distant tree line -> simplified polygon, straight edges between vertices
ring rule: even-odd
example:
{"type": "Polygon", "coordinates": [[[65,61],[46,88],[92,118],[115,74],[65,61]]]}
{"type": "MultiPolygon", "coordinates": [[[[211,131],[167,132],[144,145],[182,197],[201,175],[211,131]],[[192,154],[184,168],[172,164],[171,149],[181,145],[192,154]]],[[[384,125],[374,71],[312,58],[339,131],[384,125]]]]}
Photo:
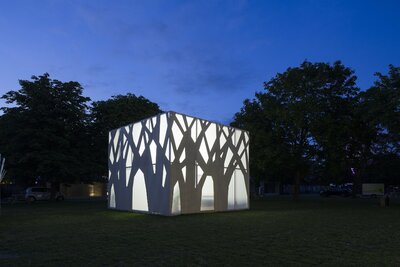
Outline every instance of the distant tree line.
{"type": "Polygon", "coordinates": [[[376,73],[376,80],[373,86],[363,92],[357,86],[355,72],[338,61],[332,64],[324,63],[313,63],[305,61],[299,67],[289,68],[284,72],[278,74],[269,81],[264,83],[264,91],[258,92],[252,100],[246,99],[240,112],[236,113],[232,125],[250,131],[251,140],[250,149],[251,161],[250,159],[251,175],[257,181],[261,180],[294,184],[294,196],[297,197],[300,183],[307,182],[327,184],[334,183],[354,182],[354,193],[360,192],[361,182],[384,182],[388,184],[400,184],[400,68],[389,65],[388,75],[376,73]]]}
{"type": "MultiPolygon", "coordinates": [[[[264,83],[264,91],[257,92],[253,100],[246,99],[240,111],[236,113],[231,125],[248,130],[251,136],[250,155],[251,176],[256,182],[263,181],[295,184],[295,197],[298,193],[299,185],[304,182],[323,184],[333,183],[354,182],[357,193],[362,182],[384,182],[388,184],[400,184],[400,68],[390,65],[387,74],[376,73],[374,85],[363,91],[357,86],[355,72],[338,61],[333,63],[313,63],[306,61],[297,67],[289,68],[284,73],[279,73],[269,81],[264,83]]],[[[4,112],[0,117],[0,151],[7,159],[7,177],[18,183],[31,184],[36,181],[53,183],[81,181],[86,182],[99,180],[107,178],[107,147],[109,130],[161,113],[158,105],[141,96],[131,94],[114,96],[107,100],[93,102],[83,95],[83,87],[77,82],[63,82],[52,79],[47,73],[40,76],[32,76],[31,80],[19,80],[20,90],[7,93],[2,96],[10,106],[0,108],[4,112]]]]}
{"type": "Polygon", "coordinates": [[[62,182],[85,182],[105,180],[108,172],[107,157],[108,131],[115,128],[152,116],[161,112],[158,105],[141,96],[138,97],[132,94],[114,96],[107,100],[90,102],[90,98],[83,96],[83,87],[77,82],[63,82],[51,79],[48,73],[41,76],[32,76],[31,80],[19,80],[20,87],[19,91],[9,91],[1,97],[12,107],[2,107],[3,114],[0,118],[0,151],[7,160],[7,178],[14,182],[26,185],[37,183],[44,184],[48,182],[56,185],[62,182]]]}

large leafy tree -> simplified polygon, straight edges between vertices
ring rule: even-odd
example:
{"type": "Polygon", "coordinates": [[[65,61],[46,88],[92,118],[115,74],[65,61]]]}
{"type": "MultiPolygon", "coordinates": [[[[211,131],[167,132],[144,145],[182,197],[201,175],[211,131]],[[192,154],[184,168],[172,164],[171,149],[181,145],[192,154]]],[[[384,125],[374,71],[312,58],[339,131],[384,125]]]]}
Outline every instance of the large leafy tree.
{"type": "Polygon", "coordinates": [[[88,141],[86,128],[87,114],[87,103],[90,99],[81,95],[83,90],[80,84],[74,81],[66,82],[51,79],[48,73],[38,76],[32,76],[31,80],[19,80],[21,88],[17,91],[9,91],[1,97],[13,107],[2,107],[4,113],[0,118],[0,147],[8,160],[8,170],[9,176],[22,183],[31,183],[39,179],[41,183],[48,182],[56,183],[75,180],[87,174],[89,161],[88,156],[84,151],[88,141]]]}
{"type": "Polygon", "coordinates": [[[382,153],[400,153],[400,74],[400,68],[389,64],[389,71],[387,76],[381,73],[376,73],[377,79],[372,87],[361,94],[361,110],[368,121],[375,126],[379,134],[378,146],[382,153]]]}
{"type": "Polygon", "coordinates": [[[92,149],[92,153],[95,163],[98,167],[97,169],[101,175],[105,176],[107,173],[107,155],[108,133],[111,130],[155,115],[161,112],[159,106],[142,96],[136,96],[133,94],[129,93],[126,95],[117,95],[108,100],[93,102],[91,110],[91,123],[92,149]]]}
{"type": "MultiPolygon", "coordinates": [[[[234,125],[247,129],[251,132],[252,142],[252,158],[257,158],[254,164],[257,175],[264,175],[264,178],[279,177],[292,180],[295,184],[294,195],[296,199],[299,192],[299,185],[302,180],[315,174],[315,170],[319,170],[323,173],[341,164],[344,170],[346,141],[347,137],[346,127],[350,127],[353,105],[357,98],[359,90],[355,85],[356,77],[351,69],[347,68],[339,61],[332,64],[324,63],[312,63],[305,61],[299,67],[289,68],[283,73],[277,75],[264,85],[265,92],[257,93],[254,101],[246,100],[240,112],[235,115],[234,125]]],[[[339,175],[338,171],[333,175],[339,175]]]]}
{"type": "Polygon", "coordinates": [[[384,181],[388,184],[399,184],[398,174],[400,163],[400,68],[389,64],[389,70],[387,75],[380,73],[376,73],[377,79],[372,87],[361,94],[359,107],[359,111],[364,121],[368,122],[369,127],[373,129],[376,134],[375,137],[369,145],[369,164],[366,164],[364,169],[359,170],[365,173],[366,178],[370,181],[384,181]]]}

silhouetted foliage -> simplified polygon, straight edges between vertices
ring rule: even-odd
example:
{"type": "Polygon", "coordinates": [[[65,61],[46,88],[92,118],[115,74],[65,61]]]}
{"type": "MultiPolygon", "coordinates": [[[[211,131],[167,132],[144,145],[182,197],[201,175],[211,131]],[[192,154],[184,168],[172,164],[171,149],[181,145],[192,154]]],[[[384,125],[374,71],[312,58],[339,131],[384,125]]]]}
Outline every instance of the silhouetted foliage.
{"type": "MultiPolygon", "coordinates": [[[[379,79],[372,88],[361,94],[356,84],[356,77],[353,71],[339,62],[331,64],[323,63],[311,63],[306,61],[297,68],[288,68],[283,74],[278,74],[263,86],[266,91],[257,93],[254,100],[245,100],[241,111],[236,114],[232,125],[249,130],[251,134],[251,174],[260,180],[288,182],[297,185],[305,179],[313,179],[324,183],[354,181],[357,189],[361,183],[363,178],[368,177],[367,170],[376,170],[377,166],[382,166],[382,151],[398,151],[399,139],[399,112],[400,108],[399,93],[399,69],[390,66],[389,76],[377,74],[379,79]],[[376,163],[372,165],[374,157],[379,157],[381,164],[376,163]]],[[[399,159],[398,155],[392,157],[392,163],[399,159]]],[[[295,185],[295,197],[298,192],[295,185]]]]}
{"type": "Polygon", "coordinates": [[[63,82],[51,79],[46,72],[43,76],[32,76],[31,80],[19,80],[21,88],[17,91],[9,91],[1,97],[9,104],[13,104],[13,107],[3,107],[4,114],[0,119],[0,146],[8,160],[8,172],[15,180],[31,183],[38,178],[42,182],[50,182],[71,181],[87,175],[87,166],[90,162],[88,155],[84,153],[88,138],[86,130],[87,112],[89,98],[82,96],[82,86],[76,82],[63,82]]]}
{"type": "Polygon", "coordinates": [[[108,136],[108,132],[113,129],[156,115],[161,112],[158,105],[141,96],[138,97],[133,94],[128,93],[127,95],[121,95],[113,96],[109,100],[93,102],[93,105],[91,109],[91,134],[93,142],[93,154],[95,162],[98,167],[98,169],[102,175],[107,175],[107,156],[108,136]]]}
{"type": "Polygon", "coordinates": [[[370,152],[368,163],[365,167],[365,178],[369,181],[375,182],[378,181],[385,182],[388,184],[400,184],[399,168],[400,164],[400,68],[389,65],[389,71],[387,76],[380,73],[376,73],[377,79],[372,87],[360,94],[360,112],[363,118],[367,123],[369,127],[373,129],[375,135],[372,141],[369,145],[370,152]]]}
{"type": "MultiPolygon", "coordinates": [[[[257,180],[276,181],[296,184],[295,197],[298,192],[298,186],[303,180],[327,184],[331,182],[341,183],[353,181],[358,193],[362,182],[382,182],[399,185],[400,147],[400,69],[390,64],[388,74],[376,73],[377,79],[372,87],[362,93],[357,86],[355,72],[338,61],[332,64],[304,61],[300,66],[288,69],[264,83],[264,91],[257,92],[253,100],[246,99],[240,112],[236,113],[232,125],[249,131],[251,136],[250,167],[252,176],[257,180]]],[[[93,102],[91,106],[88,97],[83,96],[83,87],[77,82],[63,82],[51,79],[48,73],[40,76],[32,76],[31,80],[19,80],[20,90],[8,92],[1,97],[11,106],[0,108],[5,113],[0,116],[0,151],[7,159],[8,177],[15,181],[27,184],[32,183],[40,177],[40,182],[92,181],[107,176],[107,138],[109,130],[161,113],[158,105],[141,96],[131,94],[114,96],[107,100],[93,102]]]]}
{"type": "Polygon", "coordinates": [[[21,90],[8,92],[1,97],[13,107],[2,107],[4,113],[0,118],[0,150],[7,158],[8,177],[12,177],[15,182],[26,184],[33,184],[36,180],[40,183],[50,182],[56,184],[61,182],[88,181],[98,180],[107,175],[107,135],[109,130],[160,113],[158,106],[141,96],[137,97],[131,94],[124,96],[119,95],[105,101],[96,101],[90,109],[89,103],[90,99],[82,95],[83,89],[78,82],[63,82],[51,79],[48,73],[41,76],[32,76],[31,80],[19,80],[21,90]]]}

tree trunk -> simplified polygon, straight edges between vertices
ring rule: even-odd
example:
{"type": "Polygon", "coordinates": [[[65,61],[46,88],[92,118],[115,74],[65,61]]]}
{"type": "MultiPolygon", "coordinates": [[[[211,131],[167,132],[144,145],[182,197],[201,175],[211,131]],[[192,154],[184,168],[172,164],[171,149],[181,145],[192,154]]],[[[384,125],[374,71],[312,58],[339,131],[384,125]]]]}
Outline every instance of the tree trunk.
{"type": "Polygon", "coordinates": [[[293,200],[298,200],[299,198],[300,188],[300,184],[301,176],[300,171],[296,171],[294,182],[293,191],[293,200]]]}
{"type": "Polygon", "coordinates": [[[52,182],[51,185],[51,198],[53,201],[56,197],[56,196],[60,189],[60,182],[52,182]]]}
{"type": "Polygon", "coordinates": [[[362,173],[363,173],[361,169],[359,170],[358,170],[354,177],[353,187],[352,196],[353,198],[357,197],[358,194],[362,194],[362,173]]]}

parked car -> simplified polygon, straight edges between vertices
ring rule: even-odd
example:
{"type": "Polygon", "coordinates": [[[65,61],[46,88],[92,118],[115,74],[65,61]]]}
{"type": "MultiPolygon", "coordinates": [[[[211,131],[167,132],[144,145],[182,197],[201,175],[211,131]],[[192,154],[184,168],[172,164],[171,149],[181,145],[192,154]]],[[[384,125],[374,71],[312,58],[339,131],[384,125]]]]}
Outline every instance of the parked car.
{"type": "Polygon", "coordinates": [[[347,187],[340,186],[336,186],[332,187],[332,186],[328,188],[328,189],[320,191],[320,195],[325,197],[334,196],[339,196],[348,197],[352,195],[352,189],[347,187]]]}
{"type": "MultiPolygon", "coordinates": [[[[50,188],[42,187],[30,187],[26,189],[25,196],[25,200],[31,202],[43,200],[51,200],[52,198],[51,190],[50,188]]],[[[58,201],[60,201],[64,200],[64,196],[59,192],[56,192],[55,196],[54,194],[54,199],[58,201]]]]}

